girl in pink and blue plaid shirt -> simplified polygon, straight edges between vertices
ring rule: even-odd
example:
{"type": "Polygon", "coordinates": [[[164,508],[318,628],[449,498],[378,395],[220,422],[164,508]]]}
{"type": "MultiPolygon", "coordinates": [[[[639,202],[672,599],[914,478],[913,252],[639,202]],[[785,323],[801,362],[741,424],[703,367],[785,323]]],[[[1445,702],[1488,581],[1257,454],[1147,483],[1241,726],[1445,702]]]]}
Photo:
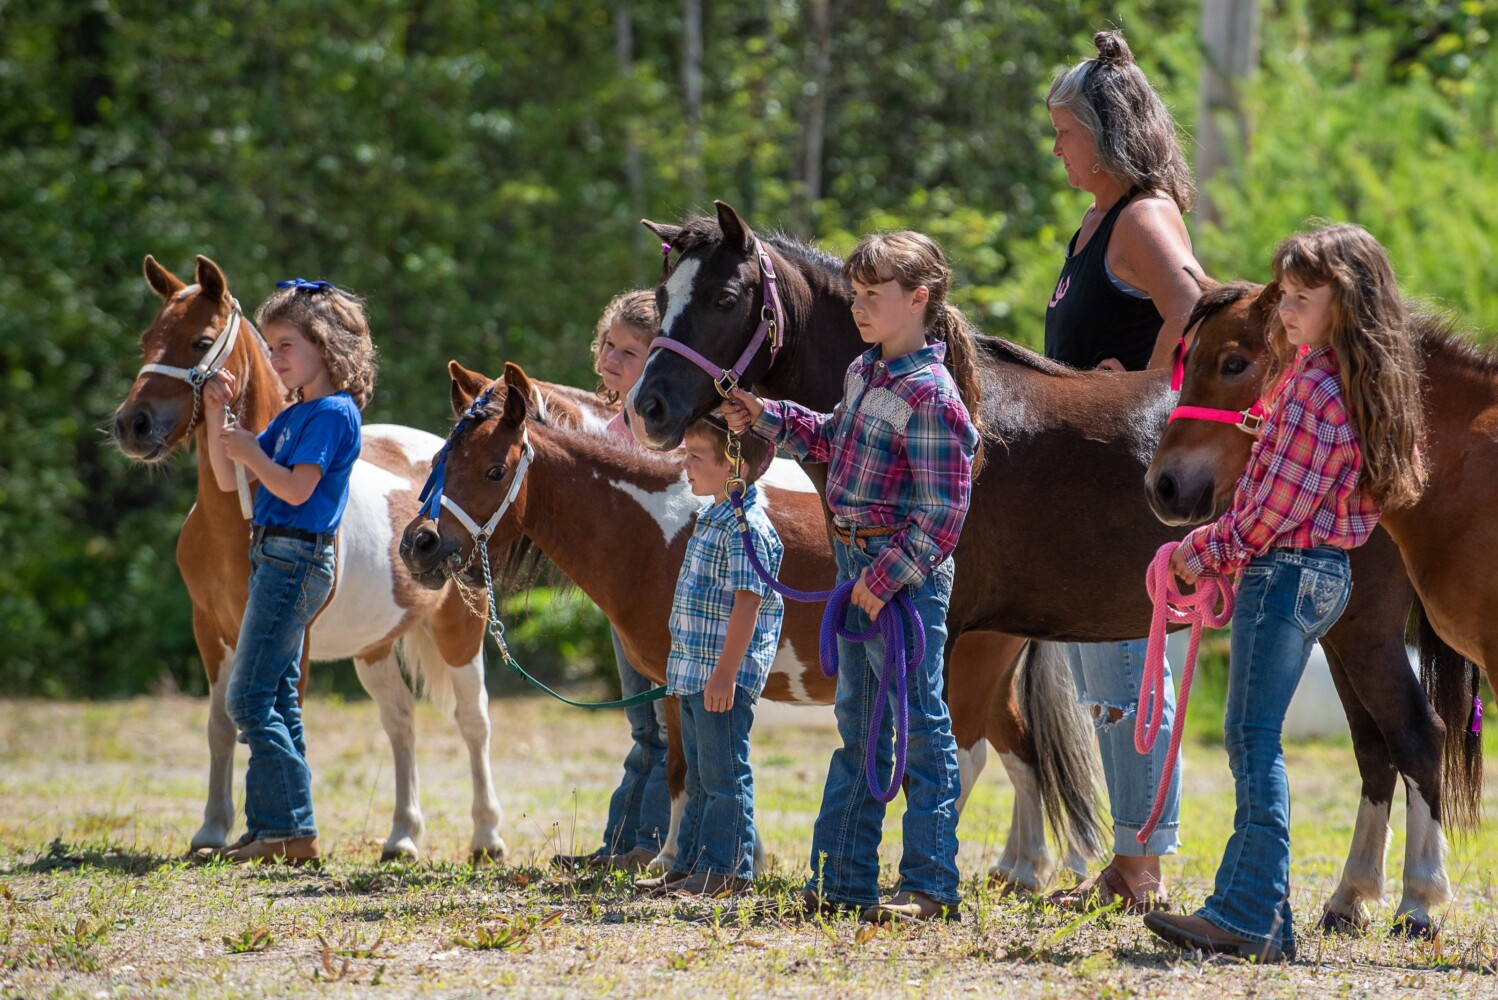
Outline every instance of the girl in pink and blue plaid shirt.
{"type": "Polygon", "coordinates": [[[1184,948],[1257,957],[1263,962],[1294,959],[1295,941],[1289,897],[1289,800],[1280,735],[1287,708],[1315,642],[1337,621],[1352,588],[1346,551],[1362,544],[1374,530],[1382,508],[1409,505],[1420,495],[1424,477],[1416,446],[1422,431],[1418,354],[1407,329],[1395,280],[1383,248],[1360,226],[1334,225],[1287,238],[1276,250],[1273,269],[1279,300],[1269,331],[1269,348],[1283,379],[1272,373],[1265,384],[1276,386],[1262,432],[1225,516],[1189,534],[1172,556],[1171,571],[1188,585],[1204,574],[1240,572],[1232,627],[1225,741],[1237,790],[1236,824],[1216,876],[1214,892],[1196,914],[1147,913],[1145,922],[1157,935],[1184,948]]]}
{"type": "MultiPolygon", "coordinates": [[[[908,677],[909,730],[901,889],[889,903],[878,904],[878,853],[885,808],[864,781],[865,744],[885,649],[880,638],[856,645],[840,639],[835,709],[842,746],[833,753],[811,848],[812,875],[802,899],[808,912],[857,909],[866,920],[958,918],[956,807],[959,785],[955,742],[942,692],[946,621],[953,576],[952,556],[965,516],[981,433],[970,416],[979,403],[971,332],[961,313],[944,302],[952,276],[936,243],[916,232],[868,236],[857,246],[843,268],[853,287],[852,315],[865,341],[875,346],[849,366],[843,401],[828,415],[789,402],[761,401],[740,390],[724,409],[735,432],[751,427],[794,458],[829,464],[826,499],[834,516],[839,581],[856,580],[847,627],[864,632],[899,591],[908,589],[925,627],[925,660],[910,665],[908,677]]],[[[893,755],[889,721],[877,747],[881,770],[888,773],[893,755]]]]}

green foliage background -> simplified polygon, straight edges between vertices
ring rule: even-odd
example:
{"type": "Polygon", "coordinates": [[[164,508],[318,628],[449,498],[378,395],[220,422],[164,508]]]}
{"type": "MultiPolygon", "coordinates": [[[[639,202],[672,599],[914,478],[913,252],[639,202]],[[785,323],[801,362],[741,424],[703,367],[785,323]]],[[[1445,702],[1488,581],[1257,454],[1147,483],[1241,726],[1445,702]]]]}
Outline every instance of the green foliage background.
{"type": "MultiPolygon", "coordinates": [[[[987,331],[1034,345],[1064,244],[1086,204],[1053,164],[1042,96],[1055,70],[1087,54],[1092,30],[1118,24],[1187,132],[1195,127],[1198,9],[1184,0],[1006,5],[954,0],[833,1],[821,198],[808,200],[801,163],[817,65],[808,3],[779,0],[704,5],[704,94],[701,126],[688,121],[680,93],[680,2],[246,0],[159,5],[132,0],[0,0],[0,692],[100,696],[144,690],[165,676],[187,690],[203,688],[172,544],[194,488],[187,457],[150,470],[123,461],[103,431],[141,361],[134,340],[156,308],[138,273],[147,251],[185,276],[196,252],[215,258],[249,309],[283,276],[327,277],[367,294],[385,369],[368,417],[443,431],[448,423],[443,366],[450,356],[491,372],[510,359],[545,378],[588,384],[587,338],[599,309],[617,290],[650,281],[658,264],[637,218],[673,219],[725,197],[761,228],[781,227],[841,252],[870,227],[913,226],[935,233],[956,261],[959,300],[987,331]],[[634,64],[622,72],[615,49],[619,8],[630,16],[634,64]],[[631,189],[626,149],[638,149],[640,185],[631,189]]],[[[1498,20],[1491,4],[1379,0],[1350,8],[1325,0],[1265,4],[1262,70],[1244,96],[1257,128],[1234,173],[1211,187],[1221,225],[1191,224],[1200,255],[1212,275],[1262,278],[1273,242],[1314,215],[1363,222],[1388,245],[1407,291],[1439,300],[1484,329],[1496,327],[1498,60],[1488,39],[1498,20]]],[[[575,664],[609,659],[594,618],[586,649],[535,640],[535,655],[575,664]]],[[[568,635],[579,635],[580,612],[549,597],[533,604],[568,635]]]]}

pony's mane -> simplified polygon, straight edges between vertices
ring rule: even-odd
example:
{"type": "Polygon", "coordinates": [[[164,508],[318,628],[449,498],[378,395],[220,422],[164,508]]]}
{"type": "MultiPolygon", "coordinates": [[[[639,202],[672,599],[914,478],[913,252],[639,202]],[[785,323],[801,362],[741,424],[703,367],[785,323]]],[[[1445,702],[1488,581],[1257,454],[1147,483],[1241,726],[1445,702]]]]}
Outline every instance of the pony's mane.
{"type": "MultiPolygon", "coordinates": [[[[761,240],[797,265],[824,271],[841,279],[843,260],[835,255],[800,240],[782,231],[756,232],[761,240]]],[[[671,248],[687,254],[703,246],[716,245],[722,241],[722,233],[716,217],[699,216],[685,221],[671,248]]]]}
{"type": "MultiPolygon", "coordinates": [[[[1498,375],[1498,346],[1479,343],[1453,313],[1418,300],[1405,300],[1406,312],[1411,330],[1426,354],[1439,356],[1467,370],[1486,375],[1498,375]]],[[[1186,329],[1193,329],[1198,323],[1214,316],[1243,299],[1257,295],[1263,286],[1244,281],[1234,281],[1209,288],[1198,300],[1187,321],[1186,329]]]]}
{"type": "Polygon", "coordinates": [[[1467,370],[1484,375],[1498,375],[1498,345],[1480,343],[1473,338],[1473,331],[1462,324],[1454,313],[1422,303],[1412,307],[1409,313],[1409,321],[1421,344],[1429,354],[1438,355],[1467,370]]]}

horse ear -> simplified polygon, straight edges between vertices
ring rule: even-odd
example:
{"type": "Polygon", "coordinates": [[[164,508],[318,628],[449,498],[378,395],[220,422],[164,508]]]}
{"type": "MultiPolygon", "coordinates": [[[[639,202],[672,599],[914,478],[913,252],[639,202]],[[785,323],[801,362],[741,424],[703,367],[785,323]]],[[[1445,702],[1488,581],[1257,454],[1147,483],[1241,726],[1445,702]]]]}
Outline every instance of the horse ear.
{"type": "Polygon", "coordinates": [[[1255,313],[1266,313],[1274,309],[1278,304],[1282,294],[1280,282],[1276,279],[1264,286],[1256,297],[1251,307],[1255,313]]]}
{"type": "Polygon", "coordinates": [[[684,227],[667,224],[656,223],[647,219],[641,219],[641,224],[655,235],[664,243],[674,246],[684,227]]]}
{"type": "Polygon", "coordinates": [[[148,285],[162,301],[169,299],[185,287],[185,283],[165,268],[151,255],[146,254],[143,263],[143,274],[148,285]]]}
{"type": "Polygon", "coordinates": [[[461,415],[478,395],[492,380],[479,372],[468,370],[455,360],[450,360],[448,367],[451,383],[450,393],[452,406],[455,416],[461,415]]]}
{"type": "Polygon", "coordinates": [[[748,226],[732,206],[718,199],[714,204],[717,211],[718,220],[725,244],[747,252],[750,246],[751,234],[748,226]]]}
{"type": "Polygon", "coordinates": [[[504,379],[506,386],[505,406],[502,419],[512,425],[518,425],[525,420],[533,391],[529,378],[521,368],[513,363],[507,361],[504,371],[504,379]]]}
{"type": "Polygon", "coordinates": [[[227,298],[227,281],[222,271],[215,262],[203,255],[196,255],[196,281],[202,293],[211,299],[221,301],[227,298]]]}

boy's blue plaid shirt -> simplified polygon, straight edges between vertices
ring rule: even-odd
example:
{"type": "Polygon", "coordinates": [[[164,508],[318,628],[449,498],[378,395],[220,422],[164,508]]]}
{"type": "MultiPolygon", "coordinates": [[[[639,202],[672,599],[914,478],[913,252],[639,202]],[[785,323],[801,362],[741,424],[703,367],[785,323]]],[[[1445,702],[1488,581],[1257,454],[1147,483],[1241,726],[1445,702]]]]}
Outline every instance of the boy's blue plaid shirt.
{"type": "MultiPolygon", "coordinates": [[[[699,510],[678,577],[669,624],[671,647],[667,668],[668,693],[678,695],[702,692],[721,655],[736,591],[751,591],[762,597],[750,646],[736,676],[736,684],[757,698],[762,693],[776,653],[784,612],[782,599],[758,576],[745,554],[731,505],[726,502],[710,504],[699,510]]],[[[756,487],[751,484],[744,493],[744,507],[749,530],[743,537],[744,543],[752,540],[764,568],[773,576],[778,576],[783,554],[782,542],[759,503],[756,487]]]]}

